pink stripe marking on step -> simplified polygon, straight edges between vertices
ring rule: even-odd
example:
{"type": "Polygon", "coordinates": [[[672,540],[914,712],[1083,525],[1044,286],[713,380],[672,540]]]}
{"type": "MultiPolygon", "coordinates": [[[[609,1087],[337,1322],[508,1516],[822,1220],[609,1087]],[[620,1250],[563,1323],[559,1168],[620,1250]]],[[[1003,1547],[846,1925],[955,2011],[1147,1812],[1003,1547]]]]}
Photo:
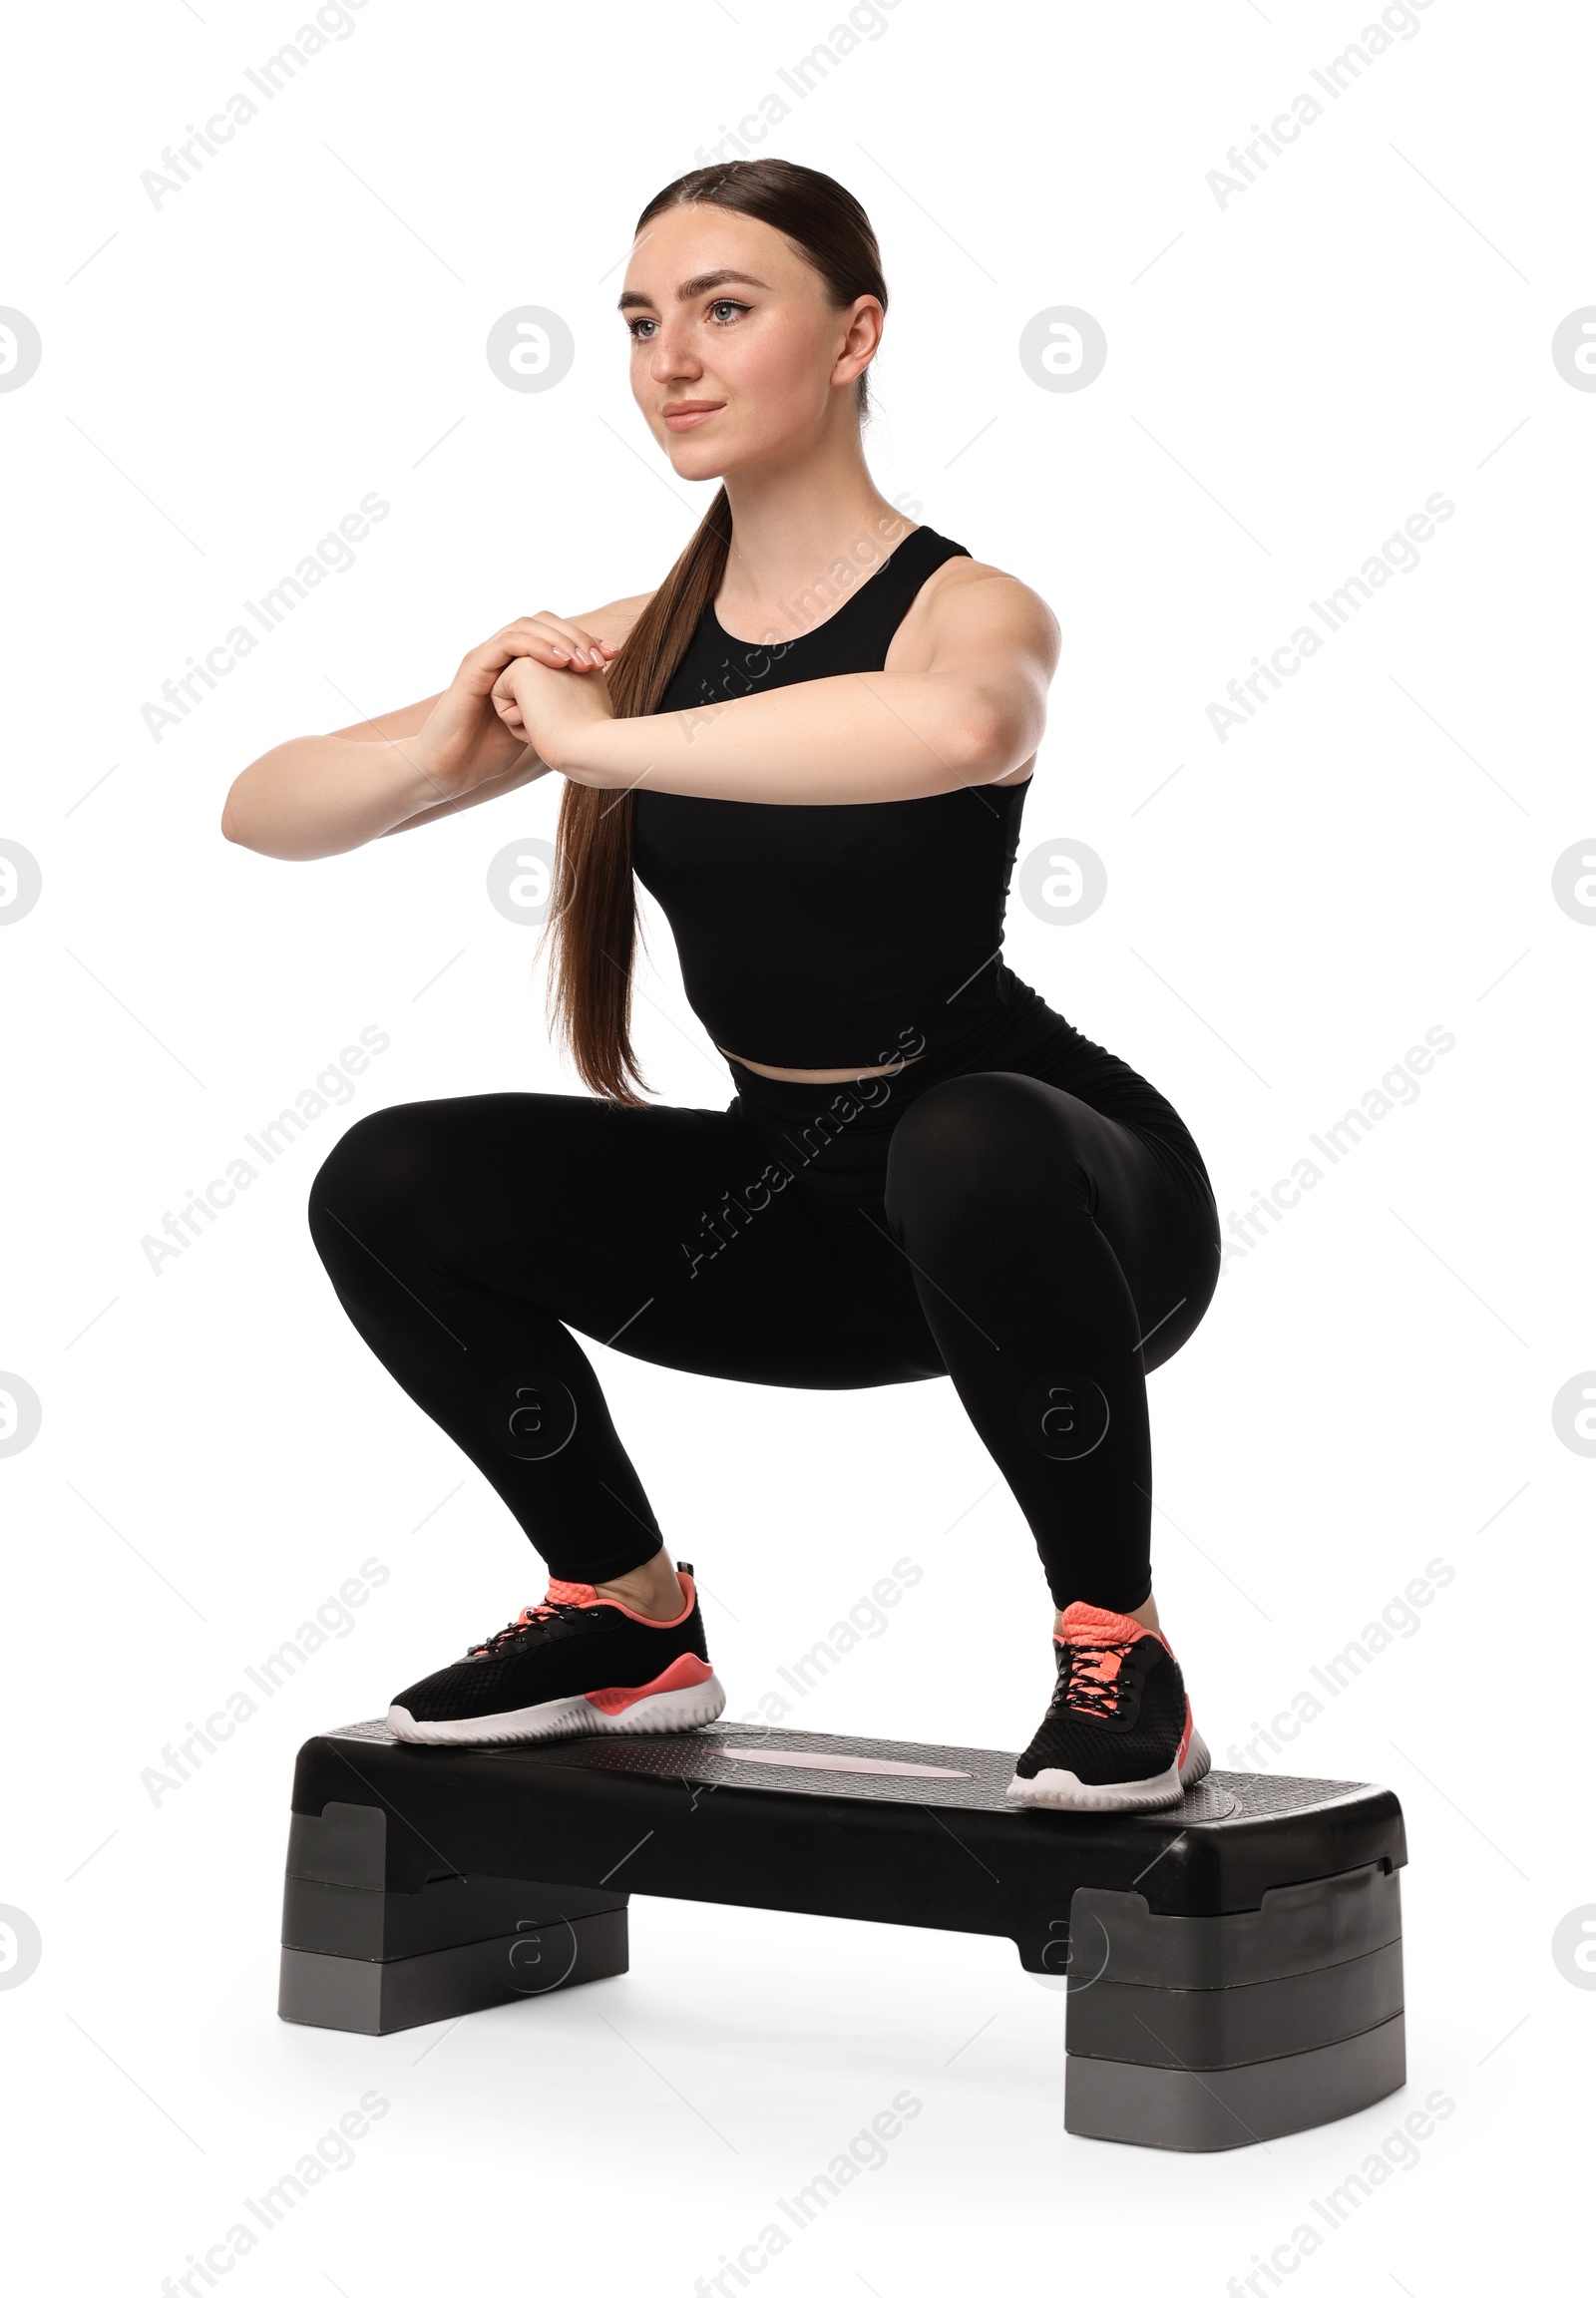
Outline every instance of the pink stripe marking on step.
{"type": "Polygon", "coordinates": [[[966,1771],[924,1764],[804,1751],[761,1752],[751,1749],[715,1744],[712,1751],[728,1758],[825,1771],[888,1776],[921,1776],[952,1779],[967,1779],[974,1776],[966,1771]]]}

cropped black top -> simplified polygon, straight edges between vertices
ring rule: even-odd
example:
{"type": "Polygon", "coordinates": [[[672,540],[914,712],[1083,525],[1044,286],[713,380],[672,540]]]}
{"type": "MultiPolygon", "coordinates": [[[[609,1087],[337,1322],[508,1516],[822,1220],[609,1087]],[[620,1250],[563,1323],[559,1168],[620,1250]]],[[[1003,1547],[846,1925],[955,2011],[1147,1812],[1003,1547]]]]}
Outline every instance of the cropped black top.
{"type": "MultiPolygon", "coordinates": [[[[633,799],[633,870],[669,919],[689,1003],[719,1048],[774,1067],[882,1066],[918,1044],[943,1053],[980,1040],[1026,991],[1000,958],[1003,917],[1027,783],[968,787],[908,800],[827,805],[768,804],[638,790],[633,799]]],[[[822,623],[784,644],[754,647],[725,633],[710,602],[658,707],[675,712],[809,679],[882,669],[893,634],[931,572],[966,549],[922,525],[822,623]]]]}

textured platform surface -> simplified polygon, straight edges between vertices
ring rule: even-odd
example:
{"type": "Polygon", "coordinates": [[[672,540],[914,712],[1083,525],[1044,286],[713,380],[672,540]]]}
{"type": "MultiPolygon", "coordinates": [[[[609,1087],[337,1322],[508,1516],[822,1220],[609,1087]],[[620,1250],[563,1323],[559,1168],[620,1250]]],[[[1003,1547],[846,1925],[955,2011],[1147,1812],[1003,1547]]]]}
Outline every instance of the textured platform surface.
{"type": "Polygon", "coordinates": [[[381,1811],[384,1821],[360,1875],[298,1862],[294,1873],[410,1893],[443,1875],[506,1877],[1010,1936],[1029,1969],[1058,1971],[1072,1895],[1080,1887],[1139,1893],[1153,1912],[1207,1917],[1260,1907],[1266,1891],[1377,1863],[1396,1868],[1406,1859],[1400,1808],[1390,1790],[1366,1784],[1213,1773],[1167,1812],[1141,1815],[1060,1813],[1028,1809],[1006,1800],[1012,1752],[718,1724],[660,1738],[605,1737],[497,1748],[422,1748],[397,1741],[382,1724],[365,1723],[317,1736],[300,1749],[293,1802],[301,1832],[330,1806],[381,1811]]]}
{"type": "MultiPolygon", "coordinates": [[[[339,1727],[306,1745],[348,1746],[347,1760],[358,1763],[357,1746],[395,1751],[405,1763],[452,1763],[466,1757],[518,1769],[547,1767],[868,1801],[972,1808],[1023,1822],[1063,1818],[1066,1824],[1082,1815],[1028,1812],[1005,1799],[1016,1756],[1007,1751],[716,1724],[658,1737],[597,1737],[498,1747],[429,1749],[399,1741],[383,1722],[373,1720],[339,1727]]],[[[1258,1774],[1211,1772],[1168,1812],[1115,1816],[1115,1824],[1163,1827],[1234,1818],[1257,1819],[1332,1808],[1387,1791],[1361,1783],[1258,1774]]]]}

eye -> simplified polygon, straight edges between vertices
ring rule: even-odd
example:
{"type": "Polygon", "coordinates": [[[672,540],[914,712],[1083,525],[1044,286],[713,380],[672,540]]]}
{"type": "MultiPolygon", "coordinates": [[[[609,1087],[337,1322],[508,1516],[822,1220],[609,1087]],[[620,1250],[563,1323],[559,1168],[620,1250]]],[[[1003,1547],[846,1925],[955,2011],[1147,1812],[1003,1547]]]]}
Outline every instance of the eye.
{"type": "MultiPolygon", "coordinates": [[[[706,315],[716,327],[726,327],[735,324],[736,316],[750,310],[752,306],[732,298],[717,298],[706,307],[706,315]]],[[[642,330],[657,330],[658,320],[639,316],[627,323],[627,331],[635,345],[650,342],[654,337],[642,330]]]]}

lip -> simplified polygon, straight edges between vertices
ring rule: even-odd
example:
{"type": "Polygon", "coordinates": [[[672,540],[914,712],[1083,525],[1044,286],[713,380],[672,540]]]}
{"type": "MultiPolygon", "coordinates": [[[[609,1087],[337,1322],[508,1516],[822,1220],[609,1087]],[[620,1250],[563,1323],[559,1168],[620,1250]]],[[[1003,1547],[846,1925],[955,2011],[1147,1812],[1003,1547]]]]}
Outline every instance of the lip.
{"type": "Polygon", "coordinates": [[[685,431],[697,427],[724,406],[724,402],[683,401],[662,410],[662,421],[673,431],[685,431]]]}

